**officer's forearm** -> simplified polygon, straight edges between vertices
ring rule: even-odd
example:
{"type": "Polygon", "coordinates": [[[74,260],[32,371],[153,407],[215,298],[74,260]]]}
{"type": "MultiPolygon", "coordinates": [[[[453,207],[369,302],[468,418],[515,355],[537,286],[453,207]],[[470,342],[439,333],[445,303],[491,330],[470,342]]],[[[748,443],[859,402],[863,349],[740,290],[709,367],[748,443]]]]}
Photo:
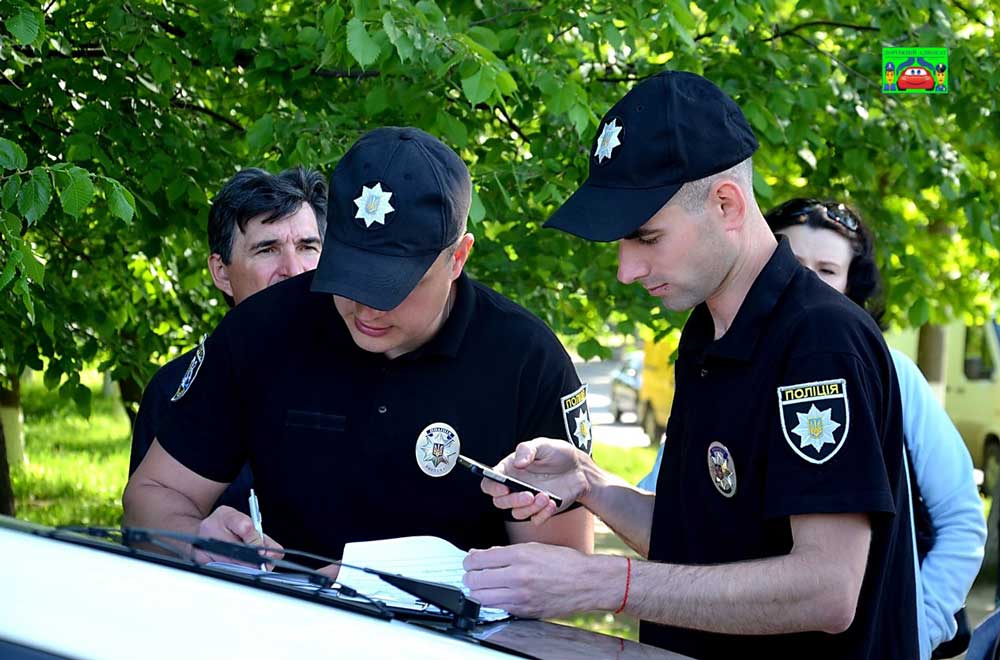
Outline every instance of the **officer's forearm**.
{"type": "MultiPolygon", "coordinates": [[[[799,534],[792,552],[787,555],[746,562],[699,566],[634,562],[626,611],[642,619],[675,626],[728,634],[783,634],[807,631],[842,632],[853,622],[866,564],[871,532],[866,516],[857,514],[801,516],[798,528],[811,527],[799,534]]],[[[793,521],[793,537],[797,530],[793,521]]]]}
{"type": "MultiPolygon", "coordinates": [[[[122,498],[124,513],[122,526],[161,529],[195,535],[198,533],[200,523],[204,517],[192,500],[178,491],[142,477],[138,478],[134,476],[127,485],[122,498]]],[[[190,547],[171,543],[178,546],[180,550],[187,551],[190,547]]],[[[165,550],[150,547],[149,549],[162,552],[165,550]]]]}
{"type": "Polygon", "coordinates": [[[620,478],[601,469],[589,459],[581,466],[589,486],[588,492],[580,502],[596,515],[632,548],[643,557],[648,556],[653,510],[655,495],[636,489],[620,478]]]}

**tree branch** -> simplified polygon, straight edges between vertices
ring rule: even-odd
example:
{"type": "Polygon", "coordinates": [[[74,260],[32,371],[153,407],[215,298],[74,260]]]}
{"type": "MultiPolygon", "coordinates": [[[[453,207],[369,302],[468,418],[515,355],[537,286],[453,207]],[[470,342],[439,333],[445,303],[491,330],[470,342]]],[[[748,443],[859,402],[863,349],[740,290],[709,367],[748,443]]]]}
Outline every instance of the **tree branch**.
{"type": "Polygon", "coordinates": [[[530,144],[530,141],[510,115],[502,104],[498,104],[496,108],[499,112],[503,121],[516,133],[525,144],[530,144]]]}
{"type": "Polygon", "coordinates": [[[179,100],[173,100],[169,103],[172,107],[189,110],[203,114],[226,124],[238,132],[245,133],[245,128],[236,121],[230,118],[220,114],[210,109],[191,103],[179,100]]]}
{"type": "Polygon", "coordinates": [[[313,74],[326,78],[338,78],[359,79],[380,77],[381,71],[356,71],[344,70],[322,69],[314,69],[313,74]]]}
{"type": "Polygon", "coordinates": [[[854,69],[834,55],[826,52],[819,48],[817,44],[802,36],[796,33],[788,33],[788,36],[795,37],[803,41],[819,53],[829,58],[845,69],[859,78],[865,81],[868,85],[878,87],[878,85],[868,77],[854,69]]]}
{"type": "Polygon", "coordinates": [[[537,6],[530,7],[514,8],[505,12],[489,17],[468,23],[470,27],[487,24],[494,22],[502,18],[518,13],[536,12],[542,9],[542,5],[535,5],[537,6]]]}
{"type": "Polygon", "coordinates": [[[978,16],[970,9],[957,0],[953,0],[953,4],[969,19],[974,21],[988,28],[992,28],[985,21],[978,16]]]}
{"type": "Polygon", "coordinates": [[[767,38],[762,40],[763,43],[769,42],[787,35],[790,36],[795,35],[796,31],[809,27],[821,26],[840,27],[853,29],[861,31],[873,31],[878,32],[879,28],[871,26],[851,24],[843,22],[818,20],[816,21],[808,21],[791,27],[783,31],[779,30],[767,38]]]}

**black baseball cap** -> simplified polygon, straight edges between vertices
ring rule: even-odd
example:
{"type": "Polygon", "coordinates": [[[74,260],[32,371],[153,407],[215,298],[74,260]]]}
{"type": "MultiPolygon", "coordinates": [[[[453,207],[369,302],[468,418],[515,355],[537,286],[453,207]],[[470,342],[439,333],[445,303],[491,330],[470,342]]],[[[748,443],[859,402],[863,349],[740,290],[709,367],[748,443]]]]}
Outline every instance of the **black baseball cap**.
{"type": "Polygon", "coordinates": [[[471,179],[466,165],[455,152],[436,138],[416,128],[383,127],[370,131],[357,140],[340,161],[331,176],[329,190],[328,221],[323,250],[312,284],[313,292],[336,294],[380,310],[390,310],[399,305],[418,283],[443,249],[455,243],[467,218],[471,202],[471,179]]]}
{"type": "Polygon", "coordinates": [[[725,170],[749,158],[757,149],[758,143],[740,108],[715,85],[699,75],[678,71],[666,71],[650,77],[633,87],[603,118],[591,149],[588,180],[548,219],[544,226],[559,229],[592,241],[615,241],[633,233],[653,216],[687,182],[698,180],[725,170]]]}

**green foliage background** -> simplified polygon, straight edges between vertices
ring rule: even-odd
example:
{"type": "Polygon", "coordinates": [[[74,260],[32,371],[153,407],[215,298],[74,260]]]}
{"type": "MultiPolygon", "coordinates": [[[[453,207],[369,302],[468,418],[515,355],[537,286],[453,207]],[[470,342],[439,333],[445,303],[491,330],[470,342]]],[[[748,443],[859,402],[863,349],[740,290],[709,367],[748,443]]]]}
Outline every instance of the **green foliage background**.
{"type": "Polygon", "coordinates": [[[652,1],[539,3],[492,0],[360,0],[332,3],[203,0],[198,2],[55,0],[40,3],[0,0],[0,203],[0,377],[31,367],[45,370],[45,383],[89,411],[92,396],[78,376],[87,363],[142,384],[161,361],[213,326],[223,312],[204,268],[207,209],[213,192],[240,167],[255,165],[274,170],[302,163],[328,172],[361,132],[380,125],[414,125],[440,136],[467,159],[476,184],[471,227],[477,238],[472,274],[535,311],[587,356],[606,352],[597,339],[641,322],[663,333],[672,321],[638,288],[615,283],[616,250],[540,229],[540,224],[586,177],[587,153],[601,115],[635,80],[669,67],[703,73],[739,101],[760,139],[755,183],[762,208],[797,194],[848,199],[866,215],[881,242],[892,319],[915,325],[963,313],[986,314],[998,285],[988,277],[998,263],[1000,127],[997,111],[996,3],[971,0],[946,4],[924,0],[879,4],[825,0],[693,3],[652,1]],[[950,93],[931,96],[883,96],[879,82],[882,46],[944,46],[950,48],[950,93]]]}

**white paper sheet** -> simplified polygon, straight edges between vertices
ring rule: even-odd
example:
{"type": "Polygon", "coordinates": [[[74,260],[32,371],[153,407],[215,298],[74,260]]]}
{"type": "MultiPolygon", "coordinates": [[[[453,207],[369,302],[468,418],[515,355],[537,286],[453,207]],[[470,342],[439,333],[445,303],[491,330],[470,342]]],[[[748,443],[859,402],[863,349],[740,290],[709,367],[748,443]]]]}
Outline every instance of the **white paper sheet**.
{"type": "MultiPolygon", "coordinates": [[[[417,579],[435,582],[461,588],[467,596],[469,591],[462,582],[464,573],[463,562],[467,553],[441,538],[430,536],[414,536],[374,541],[345,544],[343,563],[364,567],[417,579]]],[[[364,594],[391,604],[414,605],[419,604],[416,598],[383,581],[375,575],[342,566],[337,581],[364,594]]],[[[495,621],[508,618],[510,614],[503,609],[482,607],[479,621],[495,621]]]]}

